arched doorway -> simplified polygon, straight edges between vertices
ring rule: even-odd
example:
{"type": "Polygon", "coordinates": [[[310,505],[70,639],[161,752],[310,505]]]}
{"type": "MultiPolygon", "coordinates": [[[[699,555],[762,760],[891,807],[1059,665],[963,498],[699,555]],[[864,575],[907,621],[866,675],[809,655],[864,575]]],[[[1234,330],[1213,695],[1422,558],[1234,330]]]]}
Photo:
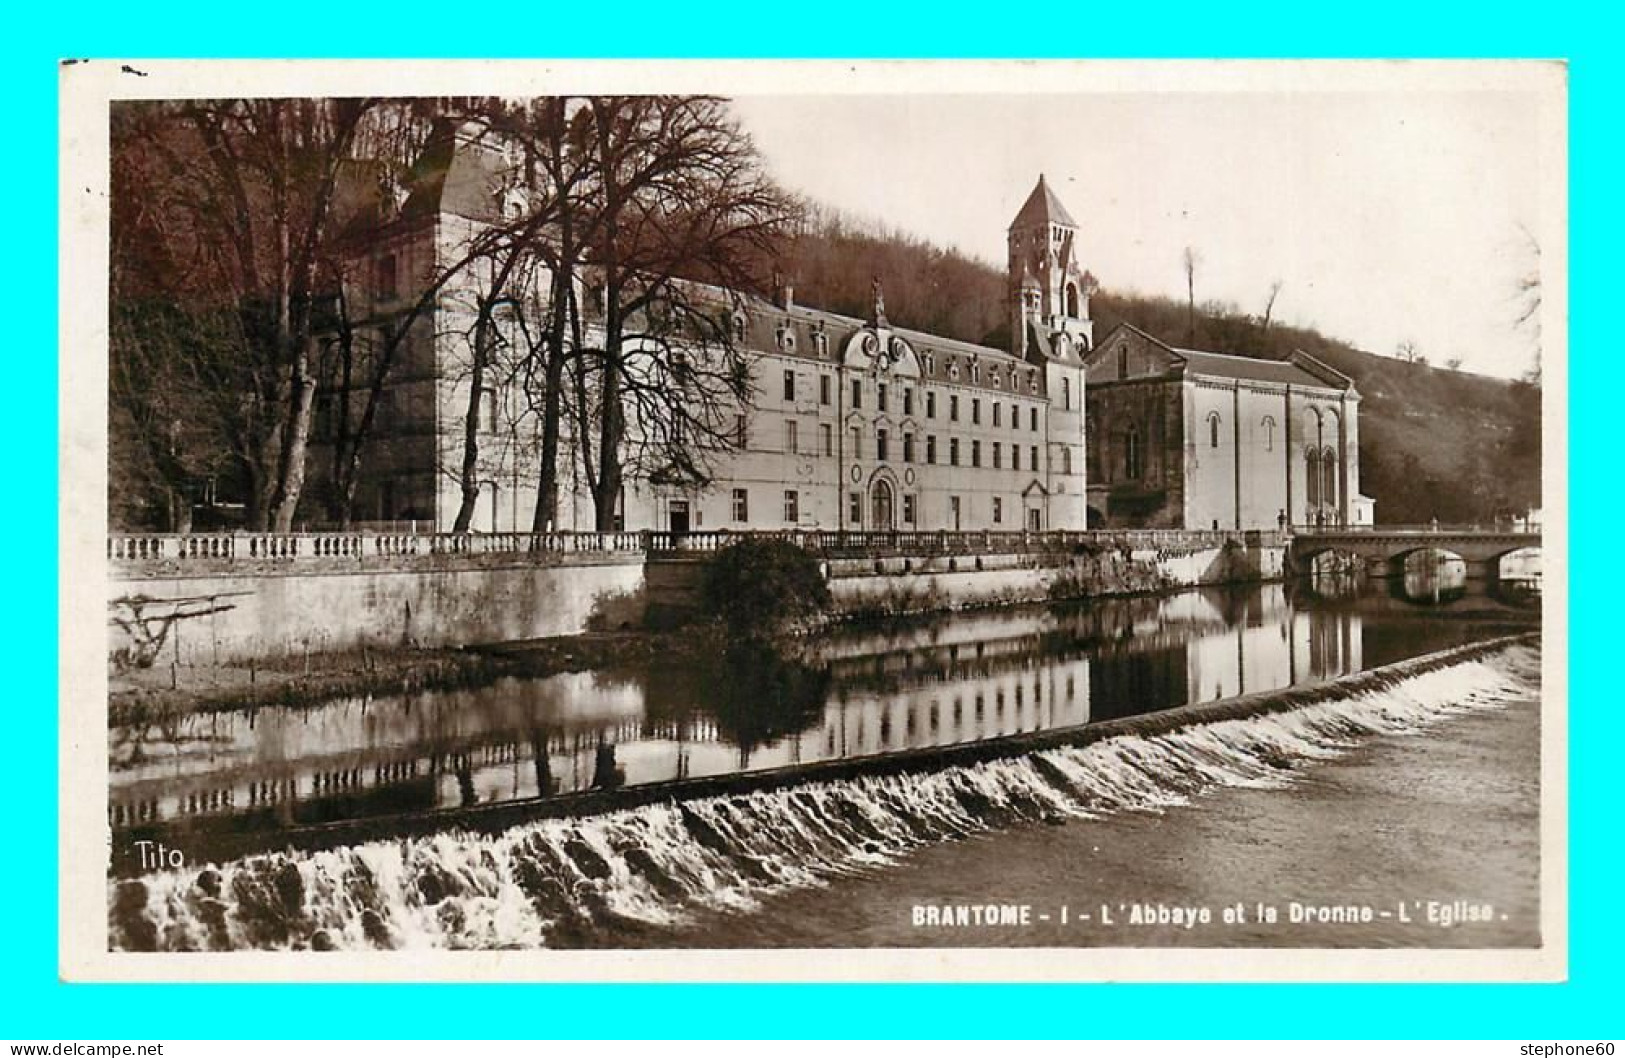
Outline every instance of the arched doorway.
{"type": "Polygon", "coordinates": [[[874,482],[871,492],[871,528],[878,531],[891,531],[894,527],[894,493],[890,482],[881,477],[874,482]]]}

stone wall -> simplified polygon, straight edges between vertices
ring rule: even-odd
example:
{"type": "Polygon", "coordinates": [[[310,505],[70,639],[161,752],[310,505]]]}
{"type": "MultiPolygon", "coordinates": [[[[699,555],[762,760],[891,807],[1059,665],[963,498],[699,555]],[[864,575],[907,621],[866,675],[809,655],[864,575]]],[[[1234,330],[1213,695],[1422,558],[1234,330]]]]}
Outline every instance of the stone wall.
{"type": "Polygon", "coordinates": [[[313,652],[410,647],[442,647],[577,634],[594,629],[641,625],[644,618],[644,559],[640,553],[549,556],[546,561],[529,561],[511,556],[419,556],[368,562],[368,568],[344,567],[218,572],[200,569],[115,578],[110,585],[109,657],[121,664],[145,655],[161,663],[228,664],[313,652]]]}
{"type": "Polygon", "coordinates": [[[1237,534],[1222,540],[1204,539],[1214,534],[1192,534],[1190,543],[1170,542],[1156,547],[1138,546],[1130,537],[1099,534],[1098,540],[1054,554],[995,554],[972,557],[833,561],[828,563],[831,589],[839,613],[851,616],[868,616],[1161,591],[1193,586],[1278,579],[1284,574],[1284,546],[1237,534]]]}

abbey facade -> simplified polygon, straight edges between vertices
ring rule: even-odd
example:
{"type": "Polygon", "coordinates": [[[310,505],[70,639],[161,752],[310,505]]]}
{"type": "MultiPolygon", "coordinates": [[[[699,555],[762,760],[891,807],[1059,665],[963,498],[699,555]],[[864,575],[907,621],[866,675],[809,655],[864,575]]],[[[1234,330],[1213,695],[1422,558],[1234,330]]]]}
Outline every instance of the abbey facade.
{"type": "MultiPolygon", "coordinates": [[[[1324,512],[1352,520],[1349,498],[1357,492],[1355,400],[1352,388],[1317,366],[1260,364],[1259,370],[1291,373],[1292,379],[1252,381],[1190,369],[1188,357],[1128,328],[1096,347],[1089,310],[1096,282],[1078,261],[1079,227],[1042,177],[1008,228],[1009,345],[999,349],[897,327],[887,319],[880,279],[866,319],[797,304],[787,282],[772,301],[730,294],[734,345],[749,366],[750,396],[731,411],[724,444],[708,444],[703,479],[639,471],[627,475],[614,516],[617,529],[674,531],[800,529],[859,531],[1080,529],[1101,526],[1274,527],[1280,510],[1324,512]],[[1238,443],[1227,416],[1244,388],[1247,402],[1275,399],[1277,435],[1257,434],[1268,414],[1248,412],[1245,442],[1268,453],[1314,440],[1315,484],[1283,469],[1280,488],[1254,482],[1255,460],[1236,463],[1195,443],[1211,434],[1209,412],[1220,408],[1224,452],[1238,443]]],[[[335,484],[345,422],[355,419],[370,355],[392,356],[355,486],[356,525],[451,531],[468,481],[479,487],[469,527],[478,532],[529,531],[534,525],[542,447],[532,380],[492,369],[476,379],[468,361],[475,297],[453,283],[408,315],[427,283],[488,226],[515,210],[498,175],[504,160],[490,147],[453,138],[434,148],[390,235],[360,253],[345,295],[359,321],[352,340],[357,362],[344,374],[325,369],[313,425],[311,474],[316,493],[335,484]]],[[[550,529],[592,531],[596,512],[583,478],[576,419],[566,415],[556,456],[560,485],[550,529]]],[[[513,283],[519,302],[547,296],[545,275],[513,283]]]]}

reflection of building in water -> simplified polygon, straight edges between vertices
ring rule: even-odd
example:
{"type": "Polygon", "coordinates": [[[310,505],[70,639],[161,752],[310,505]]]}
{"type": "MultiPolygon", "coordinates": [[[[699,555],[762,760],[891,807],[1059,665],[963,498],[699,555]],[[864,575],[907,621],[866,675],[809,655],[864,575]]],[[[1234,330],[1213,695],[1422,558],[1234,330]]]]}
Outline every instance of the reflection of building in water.
{"type": "Polygon", "coordinates": [[[963,664],[939,680],[922,680],[889,692],[853,690],[826,705],[822,734],[824,755],[840,757],[952,744],[1024,732],[1085,724],[1089,719],[1089,659],[1082,657],[1025,665],[1013,654],[1001,654],[999,660],[963,664]]]}
{"type": "Polygon", "coordinates": [[[585,674],[504,682],[474,690],[335,703],[324,708],[188,718],[170,738],[147,744],[132,730],[115,732],[111,822],[120,829],[233,818],[232,827],[276,827],[461,806],[793,765],[825,759],[924,748],[1070,726],[1340,675],[1361,667],[1362,620],[1354,608],[1293,613],[1282,585],[1244,592],[1213,590],[1098,602],[1071,608],[1010,610],[831,636],[823,665],[761,659],[667,668],[619,681],[585,674]]]}

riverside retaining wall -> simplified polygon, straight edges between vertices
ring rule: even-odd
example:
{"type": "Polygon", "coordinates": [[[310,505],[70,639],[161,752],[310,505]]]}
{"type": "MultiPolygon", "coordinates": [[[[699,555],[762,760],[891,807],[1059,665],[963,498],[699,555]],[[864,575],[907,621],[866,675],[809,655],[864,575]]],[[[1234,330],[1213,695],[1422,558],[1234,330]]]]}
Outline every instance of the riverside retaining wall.
{"type": "MultiPolygon", "coordinates": [[[[115,665],[232,664],[314,652],[473,645],[680,622],[694,616],[706,563],[730,538],[725,534],[495,534],[474,537],[313,534],[109,538],[109,656],[115,665]]],[[[1105,531],[1090,533],[781,534],[818,556],[840,615],[881,615],[1164,590],[1189,586],[1275,579],[1283,574],[1284,546],[1267,533],[1105,531]]]]}

